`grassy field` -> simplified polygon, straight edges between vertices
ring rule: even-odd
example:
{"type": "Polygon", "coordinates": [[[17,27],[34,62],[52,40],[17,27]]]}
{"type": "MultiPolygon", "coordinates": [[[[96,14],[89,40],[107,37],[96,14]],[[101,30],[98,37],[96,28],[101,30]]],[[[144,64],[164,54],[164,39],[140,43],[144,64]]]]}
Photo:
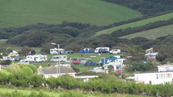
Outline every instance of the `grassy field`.
{"type": "Polygon", "coordinates": [[[165,26],[153,29],[140,32],[128,35],[121,37],[119,38],[124,38],[131,39],[135,37],[142,37],[140,36],[147,38],[148,39],[152,39],[150,40],[155,39],[159,37],[168,35],[173,34],[173,25],[167,25],[169,26],[165,26]]]}
{"type": "Polygon", "coordinates": [[[31,24],[40,23],[54,24],[58,24],[64,21],[77,22],[90,23],[96,25],[105,25],[124,20],[126,20],[142,16],[139,12],[130,9],[122,6],[106,2],[99,0],[0,0],[0,28],[7,27],[18,27],[31,24]]]}
{"type": "Polygon", "coordinates": [[[42,92],[48,95],[55,97],[60,97],[61,94],[67,92],[71,91],[84,94],[86,97],[148,97],[143,95],[142,96],[140,95],[135,95],[121,94],[118,93],[106,94],[98,92],[85,91],[77,90],[55,90],[58,92],[52,92],[54,91],[50,92],[43,90],[39,89],[41,90],[31,90],[33,89],[30,90],[16,89],[0,88],[0,93],[4,93],[2,94],[7,93],[11,93],[16,91],[21,93],[29,95],[31,92],[36,92],[37,93],[42,92]]]}
{"type": "MultiPolygon", "coordinates": [[[[95,62],[99,62],[100,59],[105,58],[109,56],[113,56],[115,55],[106,53],[98,55],[99,54],[91,53],[84,53],[86,54],[82,53],[84,54],[78,53],[75,53],[71,54],[65,54],[68,56],[68,60],[70,58],[87,58],[87,59],[95,62]]],[[[50,62],[50,58],[51,60],[52,56],[56,56],[54,55],[49,54],[47,55],[48,57],[48,61],[47,62],[39,63],[32,63],[37,67],[42,66],[43,67],[47,67],[49,63],[51,65],[55,65],[58,63],[54,62],[50,62]]],[[[79,71],[82,72],[88,72],[86,71],[91,70],[95,67],[93,66],[92,65],[89,69],[87,66],[82,66],[85,64],[77,64],[79,65],[74,65],[81,70],[79,71]]]]}
{"type": "MultiPolygon", "coordinates": [[[[95,62],[99,62],[100,59],[105,58],[109,56],[114,56],[113,54],[105,53],[99,55],[98,53],[74,53],[72,54],[64,54],[62,55],[67,55],[68,57],[68,59],[73,58],[87,58],[87,59],[95,62]]],[[[48,61],[40,63],[32,63],[38,68],[39,66],[46,67],[47,67],[49,63],[51,65],[55,65],[58,63],[54,62],[50,62],[50,61],[53,56],[56,56],[56,53],[55,55],[49,54],[47,54],[48,61]]],[[[7,48],[7,47],[13,50],[20,51],[20,49],[23,47],[18,47],[20,46],[6,44],[6,40],[0,40],[0,45],[2,45],[7,48]]],[[[94,68],[95,67],[91,67],[89,68],[85,66],[82,65],[84,64],[80,64],[75,66],[80,69],[81,72],[85,72],[94,68]]],[[[35,50],[37,54],[40,54],[41,52],[41,48],[30,48],[34,50],[35,50]]],[[[23,58],[24,58],[24,56],[20,56],[23,58]]],[[[17,62],[19,61],[15,62],[15,63],[19,63],[17,62]]]]}
{"type": "Polygon", "coordinates": [[[170,20],[168,19],[173,18],[173,13],[169,13],[164,15],[159,16],[146,19],[131,23],[126,24],[111,28],[97,32],[94,36],[97,36],[103,34],[110,34],[114,31],[121,29],[125,29],[131,27],[139,27],[147,24],[150,23],[162,20],[170,20]]]}

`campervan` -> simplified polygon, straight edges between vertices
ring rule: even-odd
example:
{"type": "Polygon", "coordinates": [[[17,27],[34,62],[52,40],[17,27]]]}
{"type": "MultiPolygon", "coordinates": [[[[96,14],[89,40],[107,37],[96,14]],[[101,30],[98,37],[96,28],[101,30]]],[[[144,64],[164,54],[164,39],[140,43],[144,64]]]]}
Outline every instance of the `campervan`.
{"type": "Polygon", "coordinates": [[[52,48],[54,49],[50,49],[50,54],[63,54],[65,50],[61,48],[52,48]]]}
{"type": "Polygon", "coordinates": [[[30,55],[26,56],[26,60],[30,61],[31,62],[45,62],[47,59],[47,55],[35,54],[37,55],[30,55]]]}
{"type": "Polygon", "coordinates": [[[110,49],[109,47],[98,47],[95,49],[95,53],[108,53],[110,49]]]}
{"type": "Polygon", "coordinates": [[[67,60],[67,55],[56,55],[58,56],[53,56],[51,60],[51,62],[58,62],[56,61],[66,62],[67,60]]]}

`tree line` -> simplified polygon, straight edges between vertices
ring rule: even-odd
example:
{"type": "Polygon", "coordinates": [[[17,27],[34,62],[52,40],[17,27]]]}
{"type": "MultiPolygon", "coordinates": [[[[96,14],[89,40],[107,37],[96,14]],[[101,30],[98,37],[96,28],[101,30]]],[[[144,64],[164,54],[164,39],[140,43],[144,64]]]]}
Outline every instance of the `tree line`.
{"type": "MultiPolygon", "coordinates": [[[[13,30],[9,28],[7,29],[2,30],[4,31],[14,33],[15,31],[19,33],[21,34],[17,34],[12,37],[9,35],[7,43],[11,44],[15,44],[21,46],[39,47],[46,45],[46,43],[50,43],[53,42],[61,44],[61,47],[63,47],[71,49],[78,49],[86,47],[89,47],[94,48],[98,46],[107,46],[111,47],[115,45],[120,44],[129,43],[127,39],[120,39],[119,37],[126,35],[135,33],[146,30],[152,29],[158,27],[169,25],[173,23],[173,19],[169,19],[171,20],[163,21],[159,21],[152,23],[150,23],[140,27],[136,27],[132,28],[122,29],[115,31],[111,34],[105,35],[104,34],[96,37],[92,37],[95,33],[101,29],[105,28],[103,27],[99,27],[87,24],[77,23],[73,23],[63,22],[62,24],[58,25],[39,24],[27,26],[25,27],[13,29],[13,30]],[[72,46],[75,45],[76,45],[76,47],[72,46]]],[[[133,41],[135,44],[134,38],[131,42],[133,45],[133,41]]],[[[141,40],[140,38],[136,38],[137,41],[137,39],[141,40]]]]}
{"type": "Polygon", "coordinates": [[[172,11],[173,7],[172,4],[173,6],[173,2],[170,0],[165,0],[167,1],[163,0],[102,0],[105,1],[118,4],[122,5],[127,7],[138,11],[145,15],[151,15],[164,12],[172,11]]]}
{"type": "Polygon", "coordinates": [[[0,84],[3,85],[10,85],[18,87],[31,87],[35,88],[38,87],[54,89],[59,89],[59,87],[70,90],[73,89],[80,89],[88,91],[99,91],[105,93],[113,93],[117,92],[118,93],[122,93],[135,94],[140,95],[144,93],[150,95],[156,95],[157,93],[161,96],[163,97],[167,97],[173,95],[173,87],[171,83],[170,83],[155,85],[148,84],[136,83],[133,81],[125,81],[121,79],[118,79],[116,76],[112,75],[104,74],[106,73],[99,74],[99,76],[100,77],[91,79],[87,82],[84,82],[80,79],[76,79],[69,75],[67,75],[61,76],[57,78],[53,77],[50,77],[46,79],[41,75],[37,75],[36,72],[36,67],[33,65],[25,65],[27,66],[20,64],[12,64],[6,69],[11,73],[9,74],[1,72],[0,73],[0,84]]]}

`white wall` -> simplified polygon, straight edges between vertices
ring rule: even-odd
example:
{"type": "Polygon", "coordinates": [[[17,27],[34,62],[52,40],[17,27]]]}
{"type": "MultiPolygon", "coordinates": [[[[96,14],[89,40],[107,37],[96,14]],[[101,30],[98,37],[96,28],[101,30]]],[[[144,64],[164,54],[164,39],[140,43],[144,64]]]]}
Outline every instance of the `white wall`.
{"type": "Polygon", "coordinates": [[[75,77],[75,74],[77,73],[61,73],[59,74],[44,74],[45,79],[46,78],[53,77],[57,77],[68,74],[74,77],[75,77]]]}
{"type": "Polygon", "coordinates": [[[135,74],[135,80],[136,82],[140,82],[146,84],[151,84],[149,83],[154,84],[159,84],[169,82],[173,82],[173,72],[159,72],[155,73],[147,73],[135,74]]]}

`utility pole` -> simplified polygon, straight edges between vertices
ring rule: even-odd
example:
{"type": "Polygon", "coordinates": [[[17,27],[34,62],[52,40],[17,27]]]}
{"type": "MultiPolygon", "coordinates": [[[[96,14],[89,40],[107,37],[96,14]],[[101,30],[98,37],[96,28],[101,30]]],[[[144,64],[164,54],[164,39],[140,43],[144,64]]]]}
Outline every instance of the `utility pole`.
{"type": "MultiPolygon", "coordinates": [[[[59,47],[60,49],[60,45],[56,43],[50,43],[53,45],[57,45],[58,47],[58,54],[60,54],[59,47]]],[[[58,72],[60,76],[60,61],[58,61],[58,65],[57,74],[58,72]]]]}

